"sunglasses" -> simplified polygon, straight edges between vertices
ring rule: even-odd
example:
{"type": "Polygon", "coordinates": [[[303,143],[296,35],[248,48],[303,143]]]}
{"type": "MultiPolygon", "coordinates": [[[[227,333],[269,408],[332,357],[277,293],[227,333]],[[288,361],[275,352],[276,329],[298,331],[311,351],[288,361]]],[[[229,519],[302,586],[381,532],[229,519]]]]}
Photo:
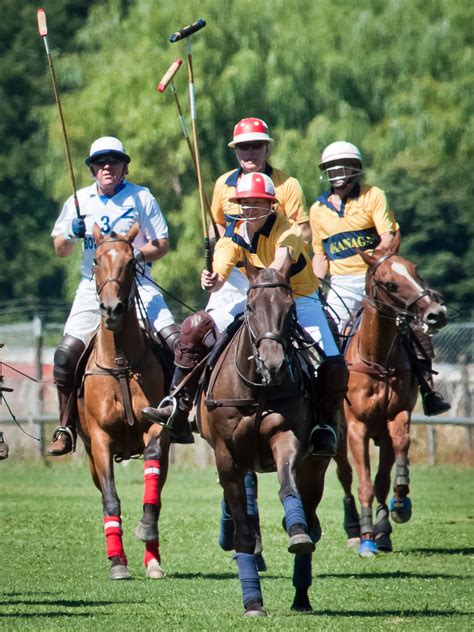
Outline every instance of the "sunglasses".
{"type": "Polygon", "coordinates": [[[108,156],[110,157],[102,157],[97,159],[92,162],[93,165],[99,166],[101,167],[106,165],[115,166],[122,163],[122,161],[116,158],[112,157],[108,156]]]}
{"type": "Polygon", "coordinates": [[[262,148],[266,143],[262,141],[257,141],[255,142],[241,143],[236,145],[236,148],[240,150],[245,151],[251,149],[258,150],[262,148]]]}

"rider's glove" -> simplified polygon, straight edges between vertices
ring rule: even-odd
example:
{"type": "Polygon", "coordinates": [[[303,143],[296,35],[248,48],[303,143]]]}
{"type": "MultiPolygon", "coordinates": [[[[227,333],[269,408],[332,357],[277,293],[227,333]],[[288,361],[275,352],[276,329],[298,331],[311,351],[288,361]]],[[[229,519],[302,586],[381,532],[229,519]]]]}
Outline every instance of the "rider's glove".
{"type": "Polygon", "coordinates": [[[137,262],[141,264],[145,263],[145,258],[142,251],[140,249],[136,248],[134,250],[134,257],[137,261],[137,262]]]}
{"type": "Polygon", "coordinates": [[[68,240],[73,241],[78,238],[84,238],[86,234],[86,227],[84,217],[80,216],[72,219],[69,231],[67,236],[68,240]]]}

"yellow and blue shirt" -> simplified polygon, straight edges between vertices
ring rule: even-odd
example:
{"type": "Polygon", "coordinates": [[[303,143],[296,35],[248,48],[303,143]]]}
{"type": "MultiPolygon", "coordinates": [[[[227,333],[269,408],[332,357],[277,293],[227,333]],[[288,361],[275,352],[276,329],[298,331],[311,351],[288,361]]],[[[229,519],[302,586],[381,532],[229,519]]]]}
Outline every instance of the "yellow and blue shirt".
{"type": "Polygon", "coordinates": [[[257,268],[268,268],[274,260],[276,249],[282,247],[290,247],[293,252],[293,263],[290,269],[290,282],[296,298],[300,296],[307,296],[313,293],[318,287],[318,281],[313,271],[304,240],[298,228],[285,216],[278,212],[271,213],[261,229],[257,231],[250,242],[246,237],[245,222],[237,218],[228,222],[224,236],[217,242],[213,260],[213,270],[219,274],[222,278],[227,279],[234,267],[241,261],[246,259],[257,268]]]}
{"type": "MultiPolygon", "coordinates": [[[[264,172],[271,178],[275,187],[276,197],[279,203],[278,211],[299,224],[309,221],[308,214],[305,205],[302,189],[297,179],[288,175],[282,171],[274,168],[267,164],[264,172]]],[[[215,223],[226,226],[226,215],[238,215],[238,209],[237,204],[228,202],[235,194],[237,182],[244,171],[239,168],[225,173],[217,179],[214,189],[211,207],[211,210],[215,223]]]]}
{"type": "Polygon", "coordinates": [[[310,223],[312,231],[312,244],[314,254],[324,254],[329,262],[329,275],[361,275],[366,273],[367,265],[357,253],[356,249],[371,252],[380,244],[380,235],[385,232],[396,231],[399,227],[392,212],[389,208],[384,191],[374,186],[366,185],[361,185],[357,183],[348,198],[342,204],[339,210],[331,203],[332,190],[327,192],[319,197],[310,209],[310,223]]]}

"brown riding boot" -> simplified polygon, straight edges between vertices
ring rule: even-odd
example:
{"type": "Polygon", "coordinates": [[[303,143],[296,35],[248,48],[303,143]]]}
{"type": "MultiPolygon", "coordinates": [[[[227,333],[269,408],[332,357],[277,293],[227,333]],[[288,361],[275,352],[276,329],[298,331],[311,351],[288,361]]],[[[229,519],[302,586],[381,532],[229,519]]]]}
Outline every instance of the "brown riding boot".
{"type": "Polygon", "coordinates": [[[451,406],[438,391],[434,390],[432,362],[434,358],[434,351],[432,338],[425,333],[412,331],[412,336],[411,341],[413,352],[414,364],[413,369],[417,377],[420,389],[422,400],[423,409],[426,416],[433,416],[449,411],[451,406]]]}
{"type": "Polygon", "coordinates": [[[55,429],[52,440],[49,444],[46,450],[46,454],[50,456],[61,456],[75,451],[76,437],[76,432],[74,426],[69,425],[69,417],[70,397],[58,389],[59,404],[60,412],[60,421],[65,424],[55,429]]]}
{"type": "Polygon", "coordinates": [[[310,454],[315,456],[330,457],[336,456],[337,450],[338,426],[338,413],[342,406],[347,389],[349,373],[343,355],[327,357],[319,366],[316,384],[316,388],[319,395],[318,408],[318,423],[312,430],[308,441],[310,454]]]}

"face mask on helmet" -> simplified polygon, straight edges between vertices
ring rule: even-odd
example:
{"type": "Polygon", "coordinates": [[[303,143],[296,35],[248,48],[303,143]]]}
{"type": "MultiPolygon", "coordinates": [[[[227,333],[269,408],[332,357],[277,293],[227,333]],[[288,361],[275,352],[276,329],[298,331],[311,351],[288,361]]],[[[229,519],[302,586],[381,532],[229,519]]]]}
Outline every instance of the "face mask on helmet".
{"type": "Polygon", "coordinates": [[[320,180],[325,181],[336,187],[341,187],[349,182],[359,178],[363,172],[362,164],[357,161],[341,161],[341,163],[331,164],[324,168],[323,174],[320,176],[320,180]]]}

